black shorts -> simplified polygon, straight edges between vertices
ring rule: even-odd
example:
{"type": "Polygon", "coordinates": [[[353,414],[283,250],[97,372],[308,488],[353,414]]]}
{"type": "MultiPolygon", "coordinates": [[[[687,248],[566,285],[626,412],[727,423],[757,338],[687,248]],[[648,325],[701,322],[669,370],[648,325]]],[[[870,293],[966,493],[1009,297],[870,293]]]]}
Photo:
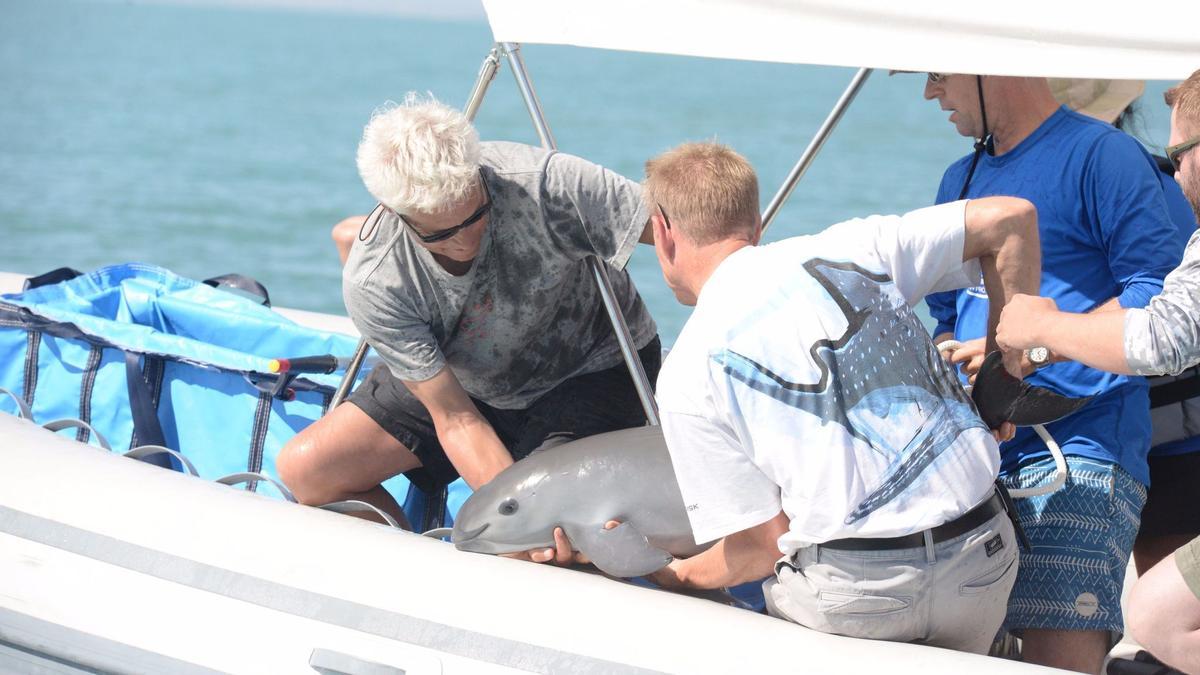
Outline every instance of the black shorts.
{"type": "Polygon", "coordinates": [[[1139,535],[1157,536],[1168,535],[1200,535],[1200,461],[1200,451],[1177,455],[1149,458],[1150,485],[1146,502],[1142,512],[1139,535]]]}
{"type": "MultiPolygon", "coordinates": [[[[498,409],[477,400],[471,399],[515,460],[520,460],[548,442],[556,443],[611,431],[645,425],[646,416],[627,368],[623,362],[618,366],[566,380],[522,410],[498,409]]],[[[412,484],[429,494],[459,477],[441,446],[428,413],[403,384],[382,364],[373,370],[348,399],[417,456],[423,466],[405,474],[412,484]]],[[[651,385],[656,381],[662,358],[660,340],[656,335],[638,354],[651,385]]]]}

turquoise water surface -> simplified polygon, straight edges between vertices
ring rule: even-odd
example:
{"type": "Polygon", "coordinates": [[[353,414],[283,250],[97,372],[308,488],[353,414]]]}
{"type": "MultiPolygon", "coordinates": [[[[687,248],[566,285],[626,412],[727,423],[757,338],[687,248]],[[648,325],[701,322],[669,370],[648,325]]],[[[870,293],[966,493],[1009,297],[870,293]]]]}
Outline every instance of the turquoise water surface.
{"type": "MultiPolygon", "coordinates": [[[[492,41],[486,24],[314,12],[56,0],[0,2],[0,270],[36,274],[65,264],[82,270],[132,260],[154,263],[198,279],[235,270],[261,279],[279,305],[343,314],[338,261],[327,232],[334,221],[373,206],[356,173],[353,157],[361,130],[374,108],[411,90],[427,91],[452,104],[463,105],[492,41]]],[[[751,63],[528,45],[524,57],[559,147],[640,180],[645,159],[680,142],[716,138],[744,153],[759,170],[765,206],[849,80],[853,69],[751,63]]],[[[930,204],[944,166],[970,149],[970,141],[957,136],[936,104],[921,100],[922,77],[875,73],[765,239],[812,232],[846,218],[878,212],[898,212],[930,204]]],[[[493,85],[477,120],[483,138],[538,142],[506,66],[493,85]]],[[[669,345],[688,316],[662,283],[652,249],[641,246],[630,267],[669,345]]],[[[1165,83],[1151,83],[1143,107],[1145,140],[1161,145],[1167,138],[1167,108],[1160,102],[1165,83]]]]}

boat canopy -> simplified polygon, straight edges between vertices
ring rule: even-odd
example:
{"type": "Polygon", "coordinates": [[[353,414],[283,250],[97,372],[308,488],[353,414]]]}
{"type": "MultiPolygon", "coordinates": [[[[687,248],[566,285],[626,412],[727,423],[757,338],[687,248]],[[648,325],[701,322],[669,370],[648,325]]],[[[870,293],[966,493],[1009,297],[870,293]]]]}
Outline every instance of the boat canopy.
{"type": "Polygon", "coordinates": [[[904,2],[858,0],[482,0],[497,43],[553,44],[691,56],[789,63],[938,72],[1028,76],[1182,80],[1200,66],[1200,4],[1191,0],[1142,0],[1134,4],[1013,0],[989,6],[958,0],[911,0],[904,2]]]}

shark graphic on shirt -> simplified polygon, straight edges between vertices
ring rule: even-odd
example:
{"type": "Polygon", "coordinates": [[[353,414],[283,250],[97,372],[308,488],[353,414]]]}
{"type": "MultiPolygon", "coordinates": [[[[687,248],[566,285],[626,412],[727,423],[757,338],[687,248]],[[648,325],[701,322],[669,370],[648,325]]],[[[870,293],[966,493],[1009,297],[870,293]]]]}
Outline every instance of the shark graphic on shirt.
{"type": "Polygon", "coordinates": [[[844,334],[835,339],[819,339],[808,350],[821,375],[815,383],[795,383],[748,357],[728,349],[713,356],[731,377],[774,399],[841,427],[889,460],[883,479],[846,518],[846,524],[857,522],[901,494],[968,428],[984,428],[972,402],[942,359],[908,304],[885,289],[893,284],[888,275],[873,273],[852,263],[810,259],[803,267],[827,292],[848,320],[844,334]],[[899,420],[919,420],[909,435],[909,428],[896,429],[899,420]]]}

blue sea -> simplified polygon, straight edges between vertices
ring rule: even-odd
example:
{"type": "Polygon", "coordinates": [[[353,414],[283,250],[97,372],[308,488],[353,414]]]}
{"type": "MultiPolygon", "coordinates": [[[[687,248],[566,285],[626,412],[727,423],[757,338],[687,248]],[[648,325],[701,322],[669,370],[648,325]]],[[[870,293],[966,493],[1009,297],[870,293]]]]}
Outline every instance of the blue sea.
{"type": "MultiPolygon", "coordinates": [[[[125,261],[146,261],[198,279],[235,271],[258,278],[269,288],[276,305],[343,314],[339,264],[328,234],[335,221],[374,206],[357,175],[353,158],[362,129],[374,109],[411,91],[427,92],[454,105],[464,104],[492,40],[486,23],[298,10],[74,0],[0,0],[0,270],[36,274],[64,265],[84,270],[125,261]]],[[[851,78],[854,69],[740,62],[531,45],[523,55],[559,147],[640,180],[646,158],[686,140],[716,139],[737,148],[758,168],[765,206],[851,78]]],[[[944,166],[970,150],[970,140],[957,136],[936,103],[922,100],[922,77],[875,72],[765,238],[769,240],[815,232],[832,223],[862,215],[908,211],[931,203],[944,166]]],[[[492,86],[476,122],[483,138],[538,143],[507,65],[492,86]]],[[[630,268],[669,346],[689,315],[664,286],[652,248],[639,246],[630,268]]],[[[1167,138],[1168,112],[1160,96],[1168,83],[1150,83],[1142,107],[1141,138],[1160,147],[1167,138]]],[[[687,30],[685,20],[668,30],[687,30]]]]}

